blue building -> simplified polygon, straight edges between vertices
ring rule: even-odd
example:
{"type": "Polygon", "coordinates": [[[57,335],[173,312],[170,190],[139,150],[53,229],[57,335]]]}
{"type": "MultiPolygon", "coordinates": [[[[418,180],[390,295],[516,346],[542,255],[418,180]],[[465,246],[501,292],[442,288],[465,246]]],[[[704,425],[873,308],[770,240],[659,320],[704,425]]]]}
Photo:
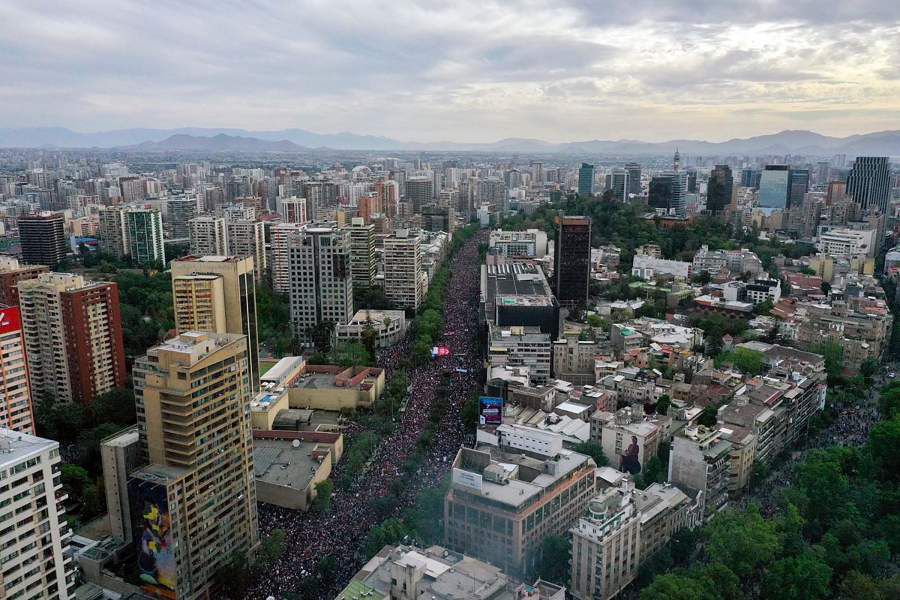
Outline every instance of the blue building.
{"type": "Polygon", "coordinates": [[[578,187],[578,194],[582,197],[590,197],[594,195],[595,188],[594,185],[594,175],[595,169],[594,165],[583,162],[579,170],[578,187]]]}

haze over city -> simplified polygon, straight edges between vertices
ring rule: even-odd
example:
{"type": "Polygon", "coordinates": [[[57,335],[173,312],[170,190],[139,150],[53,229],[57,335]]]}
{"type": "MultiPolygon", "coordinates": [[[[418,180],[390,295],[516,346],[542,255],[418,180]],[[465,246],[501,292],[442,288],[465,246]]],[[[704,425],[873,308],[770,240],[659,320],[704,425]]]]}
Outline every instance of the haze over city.
{"type": "Polygon", "coordinates": [[[841,2],[717,2],[704,0],[613,2],[289,2],[120,2],[37,3],[12,0],[0,3],[0,52],[5,58],[0,66],[0,127],[63,126],[80,132],[137,127],[233,127],[268,130],[296,127],[326,133],[349,131],[417,142],[489,142],[508,137],[531,137],[553,142],[619,138],[652,141],[686,138],[716,141],[802,128],[837,136],[896,129],[900,103],[900,7],[892,0],[841,2]]]}

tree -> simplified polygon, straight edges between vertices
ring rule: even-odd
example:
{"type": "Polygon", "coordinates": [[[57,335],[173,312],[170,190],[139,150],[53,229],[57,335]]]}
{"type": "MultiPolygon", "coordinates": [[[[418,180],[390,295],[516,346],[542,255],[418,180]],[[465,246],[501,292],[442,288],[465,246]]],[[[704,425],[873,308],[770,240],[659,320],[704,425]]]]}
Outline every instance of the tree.
{"type": "Polygon", "coordinates": [[[895,416],[889,420],[880,422],[874,426],[870,434],[870,448],[873,460],[885,479],[897,481],[900,477],[900,416],[895,416]]]}
{"type": "Polygon", "coordinates": [[[668,395],[662,394],[655,404],[655,413],[658,415],[667,415],[669,408],[671,405],[671,400],[668,395]]]}
{"type": "Polygon", "coordinates": [[[604,454],[601,446],[593,442],[584,442],[577,444],[574,448],[575,452],[589,456],[594,460],[598,467],[608,465],[608,460],[604,454]]]}
{"type": "Polygon", "coordinates": [[[369,352],[363,344],[356,342],[344,342],[337,343],[328,355],[328,360],[330,364],[335,364],[343,367],[360,366],[367,366],[373,364],[373,359],[369,352]]]}
{"type": "Polygon", "coordinates": [[[313,501],[313,510],[319,513],[327,513],[331,511],[332,494],[334,486],[332,480],[326,479],[315,484],[315,489],[316,495],[313,501]]]}
{"type": "Polygon", "coordinates": [[[332,338],[335,326],[335,322],[326,320],[316,324],[307,328],[307,334],[311,339],[316,349],[320,352],[327,353],[331,350],[332,338]]]}
{"type": "Polygon", "coordinates": [[[711,406],[706,406],[703,410],[697,420],[698,423],[707,427],[714,427],[717,423],[717,411],[715,407],[711,406]]]}
{"type": "Polygon", "coordinates": [[[688,575],[679,573],[671,573],[656,577],[652,583],[641,591],[639,600],[717,600],[721,598],[700,581],[688,575]]]}
{"type": "Polygon", "coordinates": [[[361,342],[371,357],[375,356],[378,346],[378,334],[372,326],[371,324],[367,323],[362,332],[361,337],[361,342]]]}
{"type": "Polygon", "coordinates": [[[774,524],[764,519],[755,505],[751,505],[745,513],[729,512],[722,513],[712,520],[708,528],[707,552],[712,560],[720,562],[729,568],[738,576],[742,578],[750,576],[758,566],[765,565],[775,557],[781,548],[774,524]]]}
{"type": "Polygon", "coordinates": [[[869,380],[878,372],[880,365],[879,361],[873,358],[867,358],[861,363],[859,371],[862,376],[869,380]]]}
{"type": "Polygon", "coordinates": [[[742,372],[752,376],[760,375],[763,371],[765,366],[765,356],[763,353],[745,348],[736,348],[733,351],[720,355],[716,361],[717,364],[726,364],[730,363],[735,368],[742,372]]]}
{"type": "Polygon", "coordinates": [[[568,582],[569,561],[571,549],[571,542],[563,536],[551,535],[544,538],[541,544],[540,557],[535,567],[534,578],[539,578],[546,581],[564,585],[568,582]]]}
{"type": "Polygon", "coordinates": [[[221,592],[227,594],[228,597],[237,600],[242,599],[247,597],[247,591],[252,581],[252,576],[246,554],[240,551],[235,551],[230,556],[227,562],[219,568],[214,577],[215,584],[221,592]]]}
{"type": "Polygon", "coordinates": [[[774,306],[774,305],[771,299],[768,299],[756,305],[752,308],[755,315],[769,315],[774,306]]]}
{"type": "Polygon", "coordinates": [[[813,352],[823,355],[825,362],[825,368],[828,378],[829,385],[833,385],[840,380],[844,367],[843,363],[844,355],[842,346],[834,341],[826,341],[813,347],[813,352]]]}
{"type": "Polygon", "coordinates": [[[256,558],[257,565],[265,569],[270,568],[281,557],[284,552],[286,535],[283,529],[274,529],[272,533],[262,539],[260,545],[256,558]]]}
{"type": "Polygon", "coordinates": [[[402,541],[406,537],[411,536],[412,532],[401,519],[394,518],[389,518],[380,524],[372,528],[366,540],[365,547],[366,554],[369,559],[376,554],[386,545],[392,545],[402,541]]]}
{"type": "Polygon", "coordinates": [[[136,421],[136,409],[134,393],[130,388],[116,388],[96,397],[93,402],[91,408],[96,423],[114,423],[122,425],[133,425],[136,421]]]}
{"type": "Polygon", "coordinates": [[[820,284],[820,288],[823,294],[828,295],[829,295],[831,290],[831,286],[828,282],[824,281],[820,284]]]}
{"type": "Polygon", "coordinates": [[[762,587],[765,597],[781,600],[819,600],[827,597],[829,593],[829,584],[832,573],[831,568],[811,551],[807,550],[795,557],[784,558],[773,563],[763,578],[762,587]]]}

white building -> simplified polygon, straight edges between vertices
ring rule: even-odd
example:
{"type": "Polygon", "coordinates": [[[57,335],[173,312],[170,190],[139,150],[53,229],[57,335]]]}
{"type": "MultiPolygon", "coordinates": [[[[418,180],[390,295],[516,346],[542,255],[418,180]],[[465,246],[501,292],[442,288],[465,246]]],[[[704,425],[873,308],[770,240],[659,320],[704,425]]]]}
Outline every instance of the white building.
{"type": "Polygon", "coordinates": [[[423,299],[426,286],[424,273],[422,269],[420,241],[418,236],[406,229],[398,230],[391,236],[384,239],[384,286],[385,296],[398,307],[407,308],[416,311],[423,299]]]}
{"type": "Polygon", "coordinates": [[[30,387],[26,359],[24,337],[22,331],[19,307],[0,308],[0,428],[6,428],[26,433],[33,433],[33,420],[30,387]]]}
{"type": "Polygon", "coordinates": [[[877,249],[875,241],[876,231],[871,229],[865,230],[843,229],[833,229],[820,235],[817,246],[819,252],[831,255],[836,258],[861,258],[874,256],[877,249]]]}
{"type": "Polygon", "coordinates": [[[335,328],[335,336],[338,341],[363,341],[366,330],[370,328],[375,332],[378,347],[387,347],[401,340],[405,334],[407,325],[404,310],[376,310],[364,309],[356,312],[347,324],[337,324],[335,328]]]}
{"type": "Polygon", "coordinates": [[[324,322],[343,324],[349,322],[353,314],[353,285],[350,266],[350,246],[349,233],[332,223],[308,224],[289,237],[290,312],[292,324],[297,335],[307,343],[311,341],[308,332],[310,328],[324,322]]]}
{"type": "Polygon", "coordinates": [[[267,269],[267,258],[265,250],[265,240],[264,223],[260,221],[243,219],[230,220],[226,219],[226,230],[227,250],[226,254],[241,257],[252,257],[254,261],[254,273],[257,281],[261,280],[267,269]]]}
{"type": "Polygon", "coordinates": [[[664,274],[671,275],[678,279],[686,280],[690,278],[692,270],[692,263],[658,258],[642,254],[635,254],[633,261],[632,271],[631,275],[643,279],[651,279],[657,275],[664,274]]]}
{"type": "Polygon", "coordinates": [[[282,217],[285,223],[295,223],[302,224],[308,222],[308,217],[307,202],[306,198],[292,196],[287,198],[281,197],[276,198],[276,210],[282,217]]]}
{"type": "Polygon", "coordinates": [[[496,250],[499,255],[505,257],[516,257],[539,258],[543,257],[547,254],[548,238],[546,233],[537,229],[530,229],[523,231],[505,231],[498,229],[490,232],[489,247],[496,250]]]}
{"type": "Polygon", "coordinates": [[[188,225],[190,242],[190,254],[196,256],[220,256],[228,254],[227,232],[224,218],[211,216],[201,216],[190,220],[188,225]]]}
{"type": "Polygon", "coordinates": [[[271,255],[271,274],[273,291],[280,293],[289,293],[290,287],[289,240],[291,236],[302,229],[303,224],[288,222],[286,223],[279,223],[271,227],[270,231],[271,255]]]}
{"type": "Polygon", "coordinates": [[[0,579],[0,598],[23,600],[51,599],[60,600],[74,599],[75,581],[74,559],[69,553],[69,543],[72,533],[65,521],[63,503],[67,498],[61,491],[59,468],[60,456],[58,442],[0,428],[0,564],[2,568],[0,579]]]}

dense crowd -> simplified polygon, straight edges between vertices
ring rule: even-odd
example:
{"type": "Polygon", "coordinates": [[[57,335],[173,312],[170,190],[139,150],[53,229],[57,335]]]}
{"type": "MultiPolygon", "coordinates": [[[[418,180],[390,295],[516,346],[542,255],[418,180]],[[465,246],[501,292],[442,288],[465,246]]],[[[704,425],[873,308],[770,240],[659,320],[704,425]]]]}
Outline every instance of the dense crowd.
{"type": "MultiPolygon", "coordinates": [[[[371,459],[369,468],[363,469],[346,489],[335,493],[328,514],[302,513],[262,504],[259,508],[261,537],[278,528],[286,532],[286,545],[282,556],[262,581],[257,582],[251,597],[281,596],[299,589],[324,557],[331,556],[336,567],[331,575],[332,589],[320,589],[319,598],[333,598],[359,568],[364,557],[361,548],[370,530],[386,518],[374,505],[382,499],[393,496],[390,506],[394,516],[413,505],[421,489],[438,486],[446,475],[461,443],[463,431],[461,413],[462,406],[477,391],[478,353],[479,252],[477,236],[466,242],[453,257],[444,302],[445,323],[441,339],[435,344],[448,346],[450,354],[409,370],[410,396],[398,426],[380,442],[371,459]],[[404,481],[403,465],[416,451],[417,445],[437,402],[446,402],[447,406],[427,456],[412,479],[404,481]]],[[[411,353],[411,339],[379,352],[378,366],[385,368],[388,378],[406,362],[411,353]]]]}

